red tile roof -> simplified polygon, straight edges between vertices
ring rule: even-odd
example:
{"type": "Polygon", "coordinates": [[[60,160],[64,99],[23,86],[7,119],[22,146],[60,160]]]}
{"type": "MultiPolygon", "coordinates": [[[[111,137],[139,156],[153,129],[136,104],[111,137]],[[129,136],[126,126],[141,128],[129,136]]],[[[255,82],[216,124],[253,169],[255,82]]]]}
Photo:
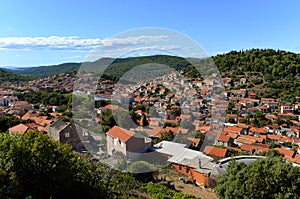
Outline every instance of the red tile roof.
{"type": "Polygon", "coordinates": [[[205,153],[208,155],[219,157],[223,158],[226,157],[227,151],[227,149],[225,148],[220,148],[212,146],[206,146],[204,150],[204,154],[205,153]]]}
{"type": "Polygon", "coordinates": [[[296,152],[288,149],[280,148],[275,148],[275,150],[276,150],[280,153],[284,155],[285,157],[289,157],[293,158],[293,156],[294,156],[296,152]]]}
{"type": "Polygon", "coordinates": [[[221,134],[217,139],[217,141],[229,142],[231,138],[230,136],[223,135],[221,134]]]}
{"type": "Polygon", "coordinates": [[[120,127],[116,126],[115,126],[109,130],[106,134],[115,138],[117,138],[124,142],[126,142],[131,138],[133,137],[135,133],[131,131],[129,131],[120,127]]]}
{"type": "Polygon", "coordinates": [[[225,132],[233,132],[238,133],[242,131],[244,129],[234,126],[229,126],[227,127],[226,127],[222,130],[225,132]]]}
{"type": "Polygon", "coordinates": [[[10,128],[9,129],[10,132],[18,134],[23,134],[30,128],[23,124],[19,124],[10,128]]]}
{"type": "Polygon", "coordinates": [[[241,147],[241,150],[246,151],[251,151],[255,149],[259,151],[269,151],[270,149],[265,147],[253,145],[245,144],[244,143],[241,147]]]}

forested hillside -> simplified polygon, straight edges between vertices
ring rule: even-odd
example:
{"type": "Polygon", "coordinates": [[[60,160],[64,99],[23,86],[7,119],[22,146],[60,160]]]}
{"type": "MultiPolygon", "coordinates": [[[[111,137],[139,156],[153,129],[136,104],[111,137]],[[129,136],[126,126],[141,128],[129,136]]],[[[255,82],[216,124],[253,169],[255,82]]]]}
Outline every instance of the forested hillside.
{"type": "Polygon", "coordinates": [[[239,51],[231,51],[231,52],[213,57],[215,63],[218,67],[221,72],[234,74],[235,75],[244,75],[250,72],[257,72],[261,73],[264,77],[266,81],[270,81],[280,79],[292,79],[300,74],[300,54],[293,53],[280,50],[264,49],[251,49],[253,50],[239,51]]]}
{"type": "MultiPolygon", "coordinates": [[[[233,89],[245,88],[257,92],[260,97],[269,97],[280,98],[285,101],[295,102],[300,94],[300,54],[280,50],[264,49],[251,49],[253,50],[233,51],[225,54],[213,56],[212,59],[220,71],[223,77],[231,77],[234,81],[239,82],[240,78],[247,77],[248,84],[232,88],[233,89]]],[[[77,71],[81,67],[82,71],[99,73],[104,74],[103,77],[118,81],[123,74],[135,67],[151,63],[157,63],[172,67],[177,70],[184,69],[185,75],[192,78],[199,78],[200,74],[184,58],[174,56],[162,55],[154,55],[152,56],[146,56],[114,59],[110,58],[102,58],[94,62],[76,63],[66,63],[57,65],[36,67],[13,71],[14,73],[10,73],[1,69],[0,73],[2,82],[11,80],[12,81],[22,80],[26,77],[16,75],[15,73],[36,77],[43,77],[55,74],[66,73],[77,71]],[[108,66],[104,72],[103,71],[106,66],[108,66]]]]}
{"type": "Polygon", "coordinates": [[[251,49],[253,50],[237,51],[232,51],[228,53],[212,57],[214,62],[221,72],[223,77],[232,77],[234,81],[239,81],[240,78],[245,77],[247,78],[249,82],[247,88],[257,91],[261,97],[278,97],[288,101],[295,102],[297,96],[300,96],[300,54],[280,50],[264,49],[251,49]]]}
{"type": "Polygon", "coordinates": [[[148,56],[125,58],[119,58],[115,59],[109,58],[102,58],[93,62],[87,62],[83,64],[81,63],[67,63],[56,65],[48,66],[32,67],[27,69],[17,70],[13,71],[13,72],[25,75],[30,75],[36,77],[44,77],[54,75],[52,74],[69,73],[77,70],[82,66],[81,70],[88,72],[92,71],[93,72],[100,72],[102,68],[108,66],[104,73],[106,77],[110,77],[114,80],[118,80],[124,73],[137,66],[145,64],[153,63],[157,63],[172,67],[177,70],[181,69],[189,65],[191,65],[183,58],[165,55],[155,55],[153,56],[148,56]]]}
{"type": "Polygon", "coordinates": [[[22,81],[30,79],[29,78],[29,77],[17,74],[0,68],[0,84],[6,82],[18,82],[22,81]]]}

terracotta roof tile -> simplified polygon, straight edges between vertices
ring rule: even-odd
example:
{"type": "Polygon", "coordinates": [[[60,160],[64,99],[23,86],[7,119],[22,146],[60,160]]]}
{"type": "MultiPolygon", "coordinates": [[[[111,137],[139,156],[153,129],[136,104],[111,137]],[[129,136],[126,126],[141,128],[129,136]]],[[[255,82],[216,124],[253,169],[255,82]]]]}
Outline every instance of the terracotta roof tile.
{"type": "Polygon", "coordinates": [[[109,130],[106,134],[113,137],[117,138],[124,142],[126,142],[135,135],[135,133],[131,131],[129,131],[120,127],[116,126],[115,126],[109,130]]]}
{"type": "Polygon", "coordinates": [[[223,148],[220,148],[212,146],[206,146],[204,150],[204,154],[205,153],[208,155],[219,157],[223,158],[226,157],[227,153],[227,149],[223,148]]]}
{"type": "Polygon", "coordinates": [[[9,129],[10,132],[18,134],[23,134],[30,128],[23,124],[19,124],[10,128],[9,129]]]}

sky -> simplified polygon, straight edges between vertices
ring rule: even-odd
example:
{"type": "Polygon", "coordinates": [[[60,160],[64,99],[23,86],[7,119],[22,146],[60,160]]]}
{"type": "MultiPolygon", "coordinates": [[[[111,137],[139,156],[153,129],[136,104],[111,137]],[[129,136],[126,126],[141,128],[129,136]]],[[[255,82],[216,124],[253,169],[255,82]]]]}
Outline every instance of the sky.
{"type": "Polygon", "coordinates": [[[167,0],[87,0],[83,1],[65,0],[45,0],[41,1],[27,0],[1,0],[0,5],[0,66],[16,66],[20,67],[49,65],[67,62],[79,62],[87,60],[95,50],[101,49],[101,53],[97,54],[98,58],[110,56],[120,56],[119,52],[126,53],[137,49],[149,54],[157,52],[166,51],[185,56],[193,56],[192,48],[184,53],[180,49],[187,49],[190,43],[183,43],[180,37],[173,37],[171,32],[195,42],[209,55],[214,55],[228,52],[232,50],[242,50],[254,48],[267,48],[280,49],[300,53],[300,1],[296,0],[287,2],[274,0],[189,0],[185,1],[167,0]],[[137,29],[145,31],[134,31],[137,29]]]}

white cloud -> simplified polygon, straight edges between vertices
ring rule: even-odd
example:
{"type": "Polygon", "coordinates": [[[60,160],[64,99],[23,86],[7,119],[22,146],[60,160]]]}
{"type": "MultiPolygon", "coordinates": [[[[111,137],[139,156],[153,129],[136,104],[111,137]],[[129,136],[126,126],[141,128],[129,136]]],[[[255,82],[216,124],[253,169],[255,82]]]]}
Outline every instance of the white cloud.
{"type": "Polygon", "coordinates": [[[59,36],[41,37],[10,37],[0,38],[0,50],[60,50],[89,51],[97,49],[105,50],[106,49],[115,49],[133,46],[144,44],[148,44],[157,42],[162,40],[166,40],[167,36],[162,35],[160,36],[141,36],[121,38],[110,38],[101,40],[96,38],[88,39],[82,39],[76,36],[63,37],[59,36]]]}
{"type": "Polygon", "coordinates": [[[51,36],[49,37],[12,37],[0,38],[0,49],[13,50],[27,49],[32,50],[42,50],[46,49],[51,50],[89,50],[101,45],[101,40],[99,39],[80,39],[77,37],[73,37],[75,36],[67,37],[51,36]]]}
{"type": "Polygon", "coordinates": [[[167,36],[161,35],[159,36],[138,36],[134,37],[118,38],[110,38],[102,40],[103,45],[106,46],[123,45],[129,45],[127,44],[133,45],[142,44],[146,44],[154,42],[162,41],[167,39],[167,36]]]}

